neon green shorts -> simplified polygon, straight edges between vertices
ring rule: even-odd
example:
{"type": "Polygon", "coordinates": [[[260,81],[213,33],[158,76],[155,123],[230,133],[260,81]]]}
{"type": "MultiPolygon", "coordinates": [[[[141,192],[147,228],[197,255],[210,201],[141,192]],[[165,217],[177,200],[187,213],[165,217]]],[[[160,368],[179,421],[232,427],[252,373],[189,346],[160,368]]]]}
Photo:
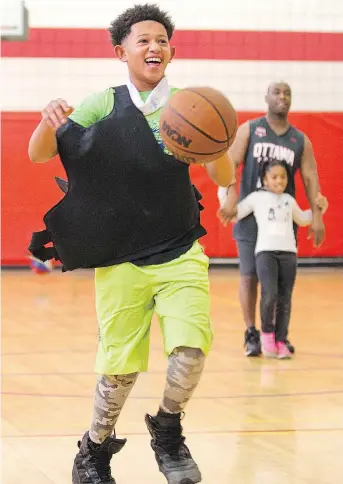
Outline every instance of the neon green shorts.
{"type": "Polygon", "coordinates": [[[208,258],[204,253],[200,244],[196,241],[190,250],[173,261],[164,264],[141,267],[128,263],[95,269],[96,308],[99,328],[99,343],[95,371],[100,374],[116,375],[147,371],[148,363],[151,319],[155,311],[158,315],[163,337],[165,353],[169,356],[174,349],[180,346],[198,348],[205,354],[209,352],[212,341],[212,332],[210,320],[210,308],[208,266],[208,258]]]}

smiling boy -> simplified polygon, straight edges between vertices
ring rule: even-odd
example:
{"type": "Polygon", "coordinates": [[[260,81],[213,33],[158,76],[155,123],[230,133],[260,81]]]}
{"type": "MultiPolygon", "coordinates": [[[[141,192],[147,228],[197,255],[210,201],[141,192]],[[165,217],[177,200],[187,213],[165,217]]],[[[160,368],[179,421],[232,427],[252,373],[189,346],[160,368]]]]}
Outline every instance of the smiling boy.
{"type": "MultiPolygon", "coordinates": [[[[115,484],[110,467],[111,457],[121,450],[127,441],[116,437],[115,426],[121,411],[140,372],[147,370],[151,319],[154,312],[158,314],[168,361],[167,379],[163,396],[156,416],[146,415],[145,421],[152,438],[151,443],[159,468],[170,484],[193,484],[201,481],[201,474],[189,451],[182,434],[181,415],[199,382],[212,341],[208,271],[208,260],[197,240],[206,233],[200,222],[199,194],[191,184],[188,165],[178,161],[164,148],[159,132],[159,120],[161,109],[175,90],[169,87],[164,71],[175,54],[170,42],[174,28],[169,16],[154,5],[139,5],[127,10],[114,21],[109,28],[116,56],[128,65],[129,77],[127,84],[92,95],[74,110],[62,99],[51,101],[42,113],[42,119],[30,141],[29,152],[32,162],[44,162],[59,154],[68,175],[68,191],[64,199],[45,215],[46,230],[44,235],[51,237],[57,257],[61,260],[65,270],[94,266],[97,317],[99,329],[99,345],[95,369],[99,375],[95,393],[94,409],[90,429],[84,435],[74,462],[72,484],[115,484]]],[[[229,186],[233,175],[233,165],[227,154],[221,158],[205,165],[210,178],[219,185],[229,186]]],[[[45,247],[40,247],[35,254],[44,258],[45,247]]]]}

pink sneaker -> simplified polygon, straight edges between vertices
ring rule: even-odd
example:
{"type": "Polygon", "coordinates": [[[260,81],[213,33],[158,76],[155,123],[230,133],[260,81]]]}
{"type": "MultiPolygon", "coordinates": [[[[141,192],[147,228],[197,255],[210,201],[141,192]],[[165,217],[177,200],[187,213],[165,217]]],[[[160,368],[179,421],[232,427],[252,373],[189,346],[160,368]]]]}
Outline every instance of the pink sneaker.
{"type": "Polygon", "coordinates": [[[275,341],[275,333],[263,333],[262,331],[261,335],[262,351],[264,356],[269,357],[276,357],[277,355],[277,349],[275,341]]]}
{"type": "Polygon", "coordinates": [[[280,359],[288,359],[292,358],[292,354],[289,350],[284,342],[280,342],[280,341],[276,343],[277,351],[277,358],[280,359]]]}

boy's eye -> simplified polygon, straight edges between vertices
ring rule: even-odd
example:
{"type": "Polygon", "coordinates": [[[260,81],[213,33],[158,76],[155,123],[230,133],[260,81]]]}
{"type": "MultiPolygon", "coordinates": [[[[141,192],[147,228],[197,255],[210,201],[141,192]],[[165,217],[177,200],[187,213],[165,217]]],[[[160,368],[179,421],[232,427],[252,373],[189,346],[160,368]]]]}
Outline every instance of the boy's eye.
{"type": "Polygon", "coordinates": [[[145,43],[148,41],[145,39],[141,39],[140,38],[139,43],[145,43]]]}

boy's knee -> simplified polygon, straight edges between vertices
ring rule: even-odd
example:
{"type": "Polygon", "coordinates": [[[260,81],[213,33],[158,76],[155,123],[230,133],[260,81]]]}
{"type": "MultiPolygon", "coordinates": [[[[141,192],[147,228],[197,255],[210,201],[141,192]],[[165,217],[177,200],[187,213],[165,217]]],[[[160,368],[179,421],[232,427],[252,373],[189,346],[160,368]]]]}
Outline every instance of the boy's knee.
{"type": "Polygon", "coordinates": [[[182,347],[178,347],[173,350],[172,355],[181,363],[190,367],[197,366],[205,360],[206,356],[200,348],[182,347]]]}

